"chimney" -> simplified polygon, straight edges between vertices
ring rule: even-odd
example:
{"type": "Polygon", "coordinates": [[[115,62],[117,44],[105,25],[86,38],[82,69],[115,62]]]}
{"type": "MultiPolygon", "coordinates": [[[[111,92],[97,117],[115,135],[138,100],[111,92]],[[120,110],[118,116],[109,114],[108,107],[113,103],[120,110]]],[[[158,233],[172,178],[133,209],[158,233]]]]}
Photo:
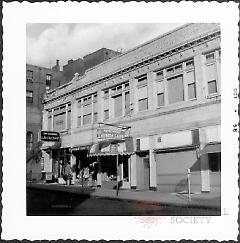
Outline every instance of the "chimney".
{"type": "Polygon", "coordinates": [[[60,71],[60,69],[59,60],[57,58],[56,63],[56,64],[53,68],[52,66],[52,70],[56,71],[60,71]]]}

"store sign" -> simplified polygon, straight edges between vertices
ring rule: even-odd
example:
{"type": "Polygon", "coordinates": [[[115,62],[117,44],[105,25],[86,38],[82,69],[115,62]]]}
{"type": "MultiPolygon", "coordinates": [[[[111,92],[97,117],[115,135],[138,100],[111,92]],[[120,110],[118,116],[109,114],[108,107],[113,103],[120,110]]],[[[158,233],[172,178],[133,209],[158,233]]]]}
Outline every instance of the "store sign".
{"type": "Polygon", "coordinates": [[[41,131],[41,141],[59,141],[60,139],[60,134],[58,132],[46,131],[41,131]]]}
{"type": "Polygon", "coordinates": [[[117,139],[124,140],[125,136],[125,131],[121,130],[115,130],[103,128],[99,128],[97,131],[97,138],[101,140],[113,139],[117,139]]]}

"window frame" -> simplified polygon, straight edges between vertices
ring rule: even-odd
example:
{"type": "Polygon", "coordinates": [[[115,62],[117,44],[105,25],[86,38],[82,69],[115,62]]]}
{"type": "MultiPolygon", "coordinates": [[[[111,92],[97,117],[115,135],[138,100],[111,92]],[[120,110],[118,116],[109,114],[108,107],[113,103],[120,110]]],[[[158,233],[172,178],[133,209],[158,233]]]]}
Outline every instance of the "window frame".
{"type": "Polygon", "coordinates": [[[26,99],[27,103],[33,103],[33,91],[31,90],[26,90],[26,99]],[[31,96],[28,96],[28,94],[31,94],[31,96]]]}

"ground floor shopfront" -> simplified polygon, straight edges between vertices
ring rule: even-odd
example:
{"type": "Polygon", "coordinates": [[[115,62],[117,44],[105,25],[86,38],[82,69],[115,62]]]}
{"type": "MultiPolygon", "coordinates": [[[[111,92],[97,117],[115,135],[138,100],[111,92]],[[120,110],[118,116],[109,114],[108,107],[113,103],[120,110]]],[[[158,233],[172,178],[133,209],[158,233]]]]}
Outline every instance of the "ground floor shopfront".
{"type": "Polygon", "coordinates": [[[221,184],[221,149],[220,126],[218,125],[191,130],[179,131],[172,133],[142,137],[132,137],[133,147],[130,151],[126,149],[126,143],[118,143],[125,148],[116,153],[110,153],[112,143],[102,143],[100,148],[100,143],[80,145],[70,148],[60,148],[46,151],[45,171],[51,172],[54,178],[58,178],[68,171],[66,168],[71,168],[75,164],[74,174],[74,178],[75,183],[80,183],[84,181],[95,181],[95,183],[87,184],[113,189],[117,187],[117,181],[122,188],[128,188],[140,190],[157,190],[163,192],[168,192],[183,193],[189,191],[189,183],[191,192],[220,192],[221,184]]]}

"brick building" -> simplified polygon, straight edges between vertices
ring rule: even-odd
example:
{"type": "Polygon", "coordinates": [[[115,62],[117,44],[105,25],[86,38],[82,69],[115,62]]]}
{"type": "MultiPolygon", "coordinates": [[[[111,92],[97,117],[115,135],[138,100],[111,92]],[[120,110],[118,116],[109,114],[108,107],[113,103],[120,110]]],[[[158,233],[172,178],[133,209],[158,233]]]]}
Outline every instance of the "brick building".
{"type": "MultiPolygon", "coordinates": [[[[38,142],[38,134],[41,129],[42,125],[42,120],[43,100],[46,89],[54,89],[64,83],[63,75],[59,67],[59,62],[57,59],[56,65],[51,69],[34,65],[26,64],[26,145],[27,159],[28,161],[30,151],[35,148],[38,142]]],[[[40,164],[36,164],[32,159],[27,165],[27,172],[32,171],[34,177],[41,177],[41,171],[40,164]]]]}
{"type": "Polygon", "coordinates": [[[75,60],[72,59],[68,60],[67,64],[63,66],[63,73],[65,77],[65,79],[69,81],[73,78],[75,73],[77,73],[81,76],[84,75],[85,71],[111,58],[120,54],[120,52],[105,48],[102,48],[92,53],[86,55],[82,58],[79,58],[75,60]]]}
{"type": "Polygon", "coordinates": [[[43,121],[43,130],[54,131],[59,131],[61,136],[61,145],[57,146],[48,142],[43,144],[45,171],[51,172],[56,177],[61,177],[62,169],[59,164],[75,164],[81,169],[97,162],[98,168],[97,182],[98,186],[114,187],[116,177],[122,181],[122,187],[129,188],[158,190],[164,192],[183,192],[187,190],[187,171],[191,172],[191,190],[201,192],[220,191],[221,161],[221,138],[220,134],[221,114],[221,78],[220,74],[221,62],[220,24],[201,24],[197,23],[185,25],[115,57],[86,71],[84,76],[76,75],[68,84],[48,92],[44,102],[43,121]],[[105,139],[100,139],[101,132],[105,133],[105,139]],[[112,135],[116,139],[110,139],[112,135]]]}

